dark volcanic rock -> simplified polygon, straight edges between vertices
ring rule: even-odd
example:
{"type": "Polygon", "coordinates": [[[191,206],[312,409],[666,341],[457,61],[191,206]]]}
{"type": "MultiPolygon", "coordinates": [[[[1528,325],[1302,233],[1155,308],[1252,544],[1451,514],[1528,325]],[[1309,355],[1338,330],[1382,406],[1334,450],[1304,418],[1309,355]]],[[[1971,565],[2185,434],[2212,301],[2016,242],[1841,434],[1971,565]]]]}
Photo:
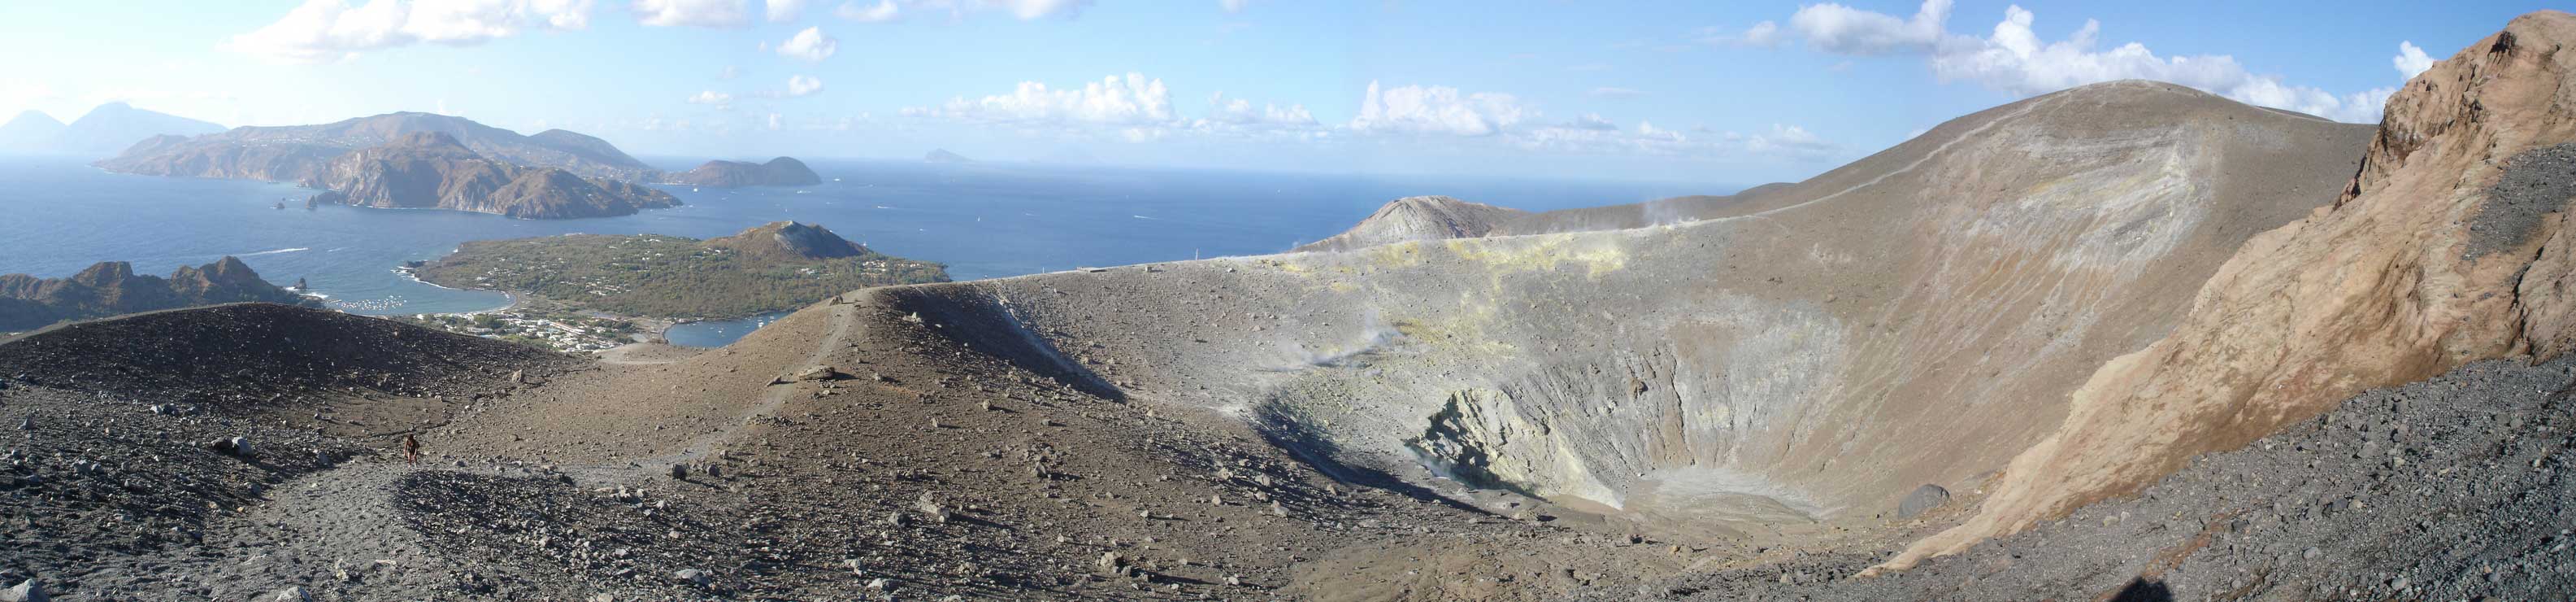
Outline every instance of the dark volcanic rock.
{"type": "Polygon", "coordinates": [[[643,209],[676,206],[680,201],[666,193],[630,183],[590,179],[556,168],[527,168],[482,157],[445,133],[415,132],[388,144],[349,153],[332,160],[321,172],[305,184],[334,191],[339,194],[319,197],[317,201],[383,208],[431,208],[490,213],[525,219],[571,218],[628,215],[643,209]]]}
{"type": "Polygon", "coordinates": [[[61,321],[165,309],[238,302],[263,302],[310,305],[310,300],[270,284],[240,260],[228,256],[206,266],[182,267],[166,278],[135,274],[127,262],[100,262],[69,278],[38,278],[24,274],[0,275],[0,331],[30,330],[61,321]]]}
{"type": "Polygon", "coordinates": [[[820,184],[820,177],[800,161],[787,157],[779,157],[762,164],[732,161],[710,161],[690,171],[675,175],[670,183],[683,185],[713,187],[768,186],[800,186],[820,184]]]}

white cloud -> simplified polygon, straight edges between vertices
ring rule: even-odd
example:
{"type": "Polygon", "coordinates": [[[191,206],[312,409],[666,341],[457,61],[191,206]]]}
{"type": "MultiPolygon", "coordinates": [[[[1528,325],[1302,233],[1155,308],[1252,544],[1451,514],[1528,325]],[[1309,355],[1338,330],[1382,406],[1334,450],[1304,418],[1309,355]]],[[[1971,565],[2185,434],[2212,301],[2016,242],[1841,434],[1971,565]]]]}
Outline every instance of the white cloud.
{"type": "Polygon", "coordinates": [[[1784,38],[1777,23],[1765,20],[1757,23],[1741,32],[1731,32],[1717,28],[1703,28],[1697,37],[1700,42],[1715,45],[1729,46],[1762,47],[1766,48],[1778,46],[1784,38]]]}
{"type": "Polygon", "coordinates": [[[1219,123],[1241,125],[1314,126],[1320,124],[1303,105],[1291,105],[1284,107],[1273,104],[1265,104],[1256,109],[1250,101],[1241,98],[1227,99],[1221,91],[1210,97],[1211,111],[1206,120],[1219,123]]]}
{"type": "Polygon", "coordinates": [[[1620,87],[1597,87],[1589,92],[1590,96],[1605,98],[1633,98],[1646,95],[1645,91],[1620,87]]]}
{"type": "Polygon", "coordinates": [[[841,18],[853,21],[872,23],[879,23],[893,21],[901,16],[900,7],[892,0],[879,0],[873,5],[863,6],[856,0],[841,4],[834,13],[841,18]]]}
{"type": "MultiPolygon", "coordinates": [[[[1926,0],[1911,20],[1829,3],[1805,7],[1792,17],[1791,24],[1814,48],[1828,53],[1865,56],[1898,53],[1925,54],[1936,77],[1944,81],[1969,81],[1993,89],[2025,97],[2082,85],[2124,79],[2158,80],[2195,88],[2247,103],[2297,111],[2343,121],[2375,121],[2391,88],[2341,95],[2310,87],[2287,84],[2279,76],[2255,74],[2226,54],[2161,57],[2135,42],[2099,50],[2100,22],[2090,20],[2064,40],[2045,43],[2032,29],[2036,14],[2012,5],[1987,37],[1953,34],[1944,31],[1951,0],[1926,0]]],[[[2409,66],[2409,55],[2401,54],[2396,61],[2401,72],[2409,66]]]]}
{"type": "Polygon", "coordinates": [[[740,76],[742,70],[737,66],[728,65],[719,71],[717,75],[718,79],[726,80],[730,80],[740,76]]]}
{"type": "Polygon", "coordinates": [[[819,62],[832,56],[837,50],[837,39],[820,32],[819,27],[808,27],[777,46],[777,52],[781,55],[810,62],[819,62]]]}
{"type": "Polygon", "coordinates": [[[803,75],[794,75],[788,79],[785,95],[789,97],[801,97],[822,91],[824,87],[823,83],[819,78],[803,75]]]}
{"type": "Polygon", "coordinates": [[[733,100],[733,95],[709,90],[694,95],[686,99],[686,103],[715,106],[720,109],[727,109],[733,100]]]}
{"type": "Polygon", "coordinates": [[[1618,129],[1617,125],[1596,113],[1586,113],[1567,123],[1565,127],[1579,129],[1603,131],[1613,131],[1618,129]]]}
{"type": "Polygon", "coordinates": [[[747,0],[634,0],[631,7],[640,24],[651,26],[688,26],[722,28],[739,27],[748,24],[747,0]]]}
{"type": "Polygon", "coordinates": [[[1000,8],[1022,20],[1035,20],[1045,18],[1073,18],[1093,2],[1090,0],[982,0],[976,4],[1000,8]]]}
{"type": "Polygon", "coordinates": [[[795,21],[801,17],[804,9],[805,0],[765,0],[764,6],[767,20],[773,23],[787,23],[795,21]]]}
{"type": "Polygon", "coordinates": [[[1250,0],[1219,0],[1219,4],[1222,9],[1229,13],[1238,13],[1246,8],[1250,0]]]}
{"type": "Polygon", "coordinates": [[[934,14],[944,12],[952,19],[961,19],[972,13],[1002,12],[1021,20],[1036,20],[1049,18],[1072,19],[1093,4],[1093,0],[873,0],[847,0],[834,11],[836,15],[849,20],[863,22],[886,22],[914,13],[934,14]]]}
{"type": "Polygon", "coordinates": [[[1951,0],[1926,0],[1916,15],[1910,20],[1833,3],[1824,3],[1803,7],[1790,18],[1791,26],[1814,47],[1823,51],[1840,54],[1876,55],[1904,51],[1925,51],[1942,41],[1945,34],[1944,25],[1951,7],[1951,0]]]}
{"type": "Polygon", "coordinates": [[[766,118],[766,129],[774,131],[782,129],[782,115],[778,113],[769,113],[766,118]]]}
{"type": "MultiPolygon", "coordinates": [[[[1800,157],[1819,157],[1837,150],[1838,146],[1828,142],[1800,127],[1777,124],[1772,124],[1770,132],[1742,137],[1746,150],[1755,153],[1777,153],[1800,157]]],[[[1729,133],[1730,138],[1736,134],[1729,133]]]]}
{"type": "Polygon", "coordinates": [[[1378,82],[1372,81],[1366,89],[1359,114],[1348,125],[1349,129],[1362,133],[1399,133],[1486,136],[1498,134],[1526,119],[1536,117],[1537,112],[1522,105],[1510,94],[1488,93],[1460,94],[1456,88],[1411,85],[1384,89],[1378,82]]]}
{"type": "Polygon", "coordinates": [[[342,0],[308,0],[268,26],[233,37],[221,44],[222,48],[293,64],[318,64],[345,60],[362,51],[403,46],[423,42],[456,45],[469,45],[515,35],[526,28],[566,30],[586,28],[592,8],[592,0],[371,0],[354,8],[342,0]]]}
{"type": "Polygon", "coordinates": [[[1111,76],[1087,84],[1081,89],[1054,89],[1041,82],[1023,81],[1009,94],[985,96],[979,99],[954,98],[937,110],[921,113],[975,121],[1040,123],[1065,125],[1086,124],[1140,125],[1172,123],[1178,120],[1171,103],[1170,93],[1161,80],[1147,78],[1135,72],[1122,76],[1111,76]]]}
{"type": "Polygon", "coordinates": [[[2401,41],[2400,48],[2400,54],[2393,59],[2394,66],[2404,78],[2411,79],[2432,67],[2436,60],[2427,55],[2421,48],[2414,45],[2409,41],[2401,41]]]}

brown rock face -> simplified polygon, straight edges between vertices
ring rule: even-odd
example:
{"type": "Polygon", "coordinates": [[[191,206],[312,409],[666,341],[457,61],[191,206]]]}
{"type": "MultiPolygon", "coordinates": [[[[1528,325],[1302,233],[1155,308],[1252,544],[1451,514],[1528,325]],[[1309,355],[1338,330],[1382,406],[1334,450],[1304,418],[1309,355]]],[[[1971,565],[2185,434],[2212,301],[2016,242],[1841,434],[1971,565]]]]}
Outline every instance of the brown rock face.
{"type": "Polygon", "coordinates": [[[820,184],[820,177],[800,161],[787,157],[777,157],[765,163],[758,164],[733,161],[710,161],[690,171],[675,175],[670,183],[683,185],[713,187],[770,186],[800,186],[820,184]]]}
{"type": "Polygon", "coordinates": [[[26,331],[62,321],[174,308],[251,301],[292,304],[310,304],[306,299],[271,285],[240,260],[228,256],[204,266],[182,267],[166,278],[135,274],[127,262],[100,262],[69,278],[38,278],[24,274],[0,275],[0,331],[26,331]]]}
{"type": "Polygon", "coordinates": [[[2462,51],[2414,79],[2389,101],[2381,131],[2340,203],[2251,240],[2202,287],[2186,320],[2160,341],[2103,365],[2072,397],[2071,413],[2056,432],[2014,458],[1980,512],[1967,523],[1918,543],[1887,565],[1899,569],[1932,555],[1957,552],[1984,538],[2013,533],[2087,503],[2135,490],[2175,470],[2199,453],[2240,447],[2291,422],[2305,419],[2364,389],[2419,380],[2470,361],[2522,355],[2551,358],[2576,343],[2576,235],[2566,225],[2564,188],[2550,183],[2576,177],[2565,157],[2576,151],[2576,16],[2548,10],[2515,19],[2504,31],[2462,51]]]}
{"type": "Polygon", "coordinates": [[[489,213],[524,219],[596,217],[633,214],[641,209],[677,206],[680,201],[664,192],[628,183],[587,179],[560,169],[523,167],[482,157],[446,134],[417,131],[385,145],[351,152],[332,160],[322,172],[304,183],[334,191],[322,201],[381,208],[428,208],[489,213]]]}

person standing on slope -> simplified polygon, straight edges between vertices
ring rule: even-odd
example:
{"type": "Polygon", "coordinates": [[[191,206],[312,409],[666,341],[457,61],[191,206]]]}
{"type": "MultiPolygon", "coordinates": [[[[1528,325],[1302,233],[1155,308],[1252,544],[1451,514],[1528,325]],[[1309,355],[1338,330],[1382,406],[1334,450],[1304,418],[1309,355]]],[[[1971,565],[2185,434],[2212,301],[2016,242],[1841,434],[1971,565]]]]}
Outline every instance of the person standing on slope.
{"type": "Polygon", "coordinates": [[[407,464],[416,464],[419,457],[420,444],[413,434],[406,433],[404,437],[402,443],[407,459],[407,464]]]}

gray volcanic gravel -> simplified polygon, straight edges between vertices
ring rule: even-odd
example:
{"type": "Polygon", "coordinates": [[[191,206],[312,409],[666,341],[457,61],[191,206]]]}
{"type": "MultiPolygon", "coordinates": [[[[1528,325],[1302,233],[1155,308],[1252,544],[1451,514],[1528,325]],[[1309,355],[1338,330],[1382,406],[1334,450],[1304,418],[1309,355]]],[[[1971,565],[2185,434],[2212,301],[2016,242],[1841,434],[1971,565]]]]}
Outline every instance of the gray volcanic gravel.
{"type": "Polygon", "coordinates": [[[2120,600],[2354,599],[2490,600],[2576,600],[2576,482],[2568,479],[2576,454],[2576,359],[2562,358],[2535,366],[2507,360],[2474,363],[2428,381],[2364,393],[2318,419],[2292,426],[2243,450],[2209,455],[2137,495],[2090,505],[2060,520],[1892,575],[1868,578],[1846,577],[1884,558],[1890,550],[1847,551],[1651,584],[1637,590],[1588,592],[1583,599],[1682,599],[1945,600],[2080,599],[2079,591],[2120,600]]]}

